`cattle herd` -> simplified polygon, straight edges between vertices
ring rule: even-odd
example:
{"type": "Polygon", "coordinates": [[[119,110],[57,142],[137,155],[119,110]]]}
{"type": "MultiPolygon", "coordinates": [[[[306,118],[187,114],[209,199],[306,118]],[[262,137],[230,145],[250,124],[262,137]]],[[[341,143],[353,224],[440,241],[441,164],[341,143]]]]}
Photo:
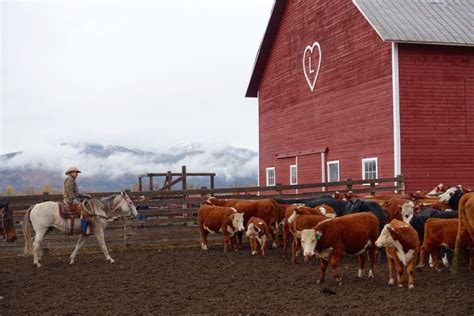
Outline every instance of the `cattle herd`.
{"type": "MultiPolygon", "coordinates": [[[[462,249],[470,250],[472,246],[473,233],[471,224],[474,216],[474,194],[460,185],[448,188],[441,184],[429,192],[418,192],[404,195],[392,194],[374,197],[357,197],[352,192],[344,193],[337,192],[331,196],[300,200],[275,200],[271,199],[251,200],[209,198],[198,211],[198,218],[201,249],[207,250],[207,237],[209,233],[222,233],[224,238],[224,251],[227,252],[229,246],[236,251],[242,244],[243,233],[248,238],[252,255],[266,255],[266,243],[271,237],[273,249],[279,247],[279,231],[282,231],[283,253],[286,256],[291,239],[291,261],[295,265],[298,255],[302,254],[306,263],[313,257],[319,258],[320,272],[318,283],[323,282],[329,264],[336,282],[342,284],[339,262],[343,255],[357,255],[359,260],[358,278],[362,278],[367,255],[369,266],[368,278],[373,278],[378,249],[380,259],[386,257],[389,269],[389,285],[395,285],[394,269],[397,269],[397,287],[403,287],[404,266],[407,270],[409,289],[414,288],[414,269],[424,267],[429,256],[430,266],[441,270],[440,257],[445,267],[449,265],[447,250],[462,249]]],[[[470,269],[474,270],[474,250],[470,254],[470,269]]]]}

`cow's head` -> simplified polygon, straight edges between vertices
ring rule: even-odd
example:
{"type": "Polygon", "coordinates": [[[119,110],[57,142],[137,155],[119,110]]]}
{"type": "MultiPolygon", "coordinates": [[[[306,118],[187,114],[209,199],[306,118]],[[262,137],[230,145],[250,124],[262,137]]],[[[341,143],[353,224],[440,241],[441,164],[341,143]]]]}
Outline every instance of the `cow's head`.
{"type": "Polygon", "coordinates": [[[1,229],[3,233],[3,237],[6,242],[14,242],[17,238],[16,231],[14,225],[13,213],[9,207],[9,206],[8,202],[7,204],[0,204],[1,225],[0,229],[1,229]]]}
{"type": "Polygon", "coordinates": [[[405,223],[410,224],[415,212],[415,205],[411,200],[410,202],[404,203],[401,208],[401,212],[402,218],[405,223]]]}
{"type": "Polygon", "coordinates": [[[449,203],[449,201],[455,194],[458,189],[459,191],[459,187],[452,187],[448,189],[445,192],[440,195],[439,196],[439,200],[444,203],[449,203]]]}
{"type": "Polygon", "coordinates": [[[215,204],[217,200],[215,197],[210,197],[202,204],[213,206],[217,205],[215,204]]]}
{"type": "Polygon", "coordinates": [[[248,237],[255,236],[257,234],[256,227],[253,223],[251,223],[247,226],[246,235],[248,237]]]}
{"type": "Polygon", "coordinates": [[[443,185],[445,184],[439,183],[434,189],[427,193],[428,196],[437,196],[445,192],[448,189],[443,185]]]}
{"type": "Polygon", "coordinates": [[[328,218],[332,218],[336,217],[336,215],[333,209],[324,204],[320,206],[319,205],[318,209],[321,213],[324,216],[328,218]]]}
{"type": "Polygon", "coordinates": [[[343,200],[344,196],[344,194],[338,191],[337,191],[333,193],[332,198],[336,200],[343,200]]]}
{"type": "Polygon", "coordinates": [[[315,229],[306,229],[301,231],[301,245],[303,254],[305,258],[314,256],[317,243],[317,240],[321,239],[322,233],[322,232],[318,230],[317,232],[315,229]]]}
{"type": "Polygon", "coordinates": [[[234,213],[231,215],[232,225],[236,232],[237,231],[243,231],[245,230],[244,223],[244,218],[242,213],[238,213],[236,209],[235,208],[231,208],[234,210],[234,213]]]}

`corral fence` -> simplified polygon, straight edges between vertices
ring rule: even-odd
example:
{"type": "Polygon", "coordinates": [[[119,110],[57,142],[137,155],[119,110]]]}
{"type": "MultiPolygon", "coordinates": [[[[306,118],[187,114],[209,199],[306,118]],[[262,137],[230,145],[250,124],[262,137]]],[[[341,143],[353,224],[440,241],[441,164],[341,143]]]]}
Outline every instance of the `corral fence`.
{"type": "MultiPolygon", "coordinates": [[[[206,188],[187,190],[128,192],[137,207],[139,219],[120,219],[109,224],[106,230],[106,241],[108,246],[112,248],[127,248],[133,246],[156,246],[171,247],[187,245],[198,245],[197,211],[201,204],[210,196],[215,196],[220,198],[253,199],[271,198],[280,199],[290,199],[313,198],[330,195],[336,191],[343,192],[351,191],[355,194],[375,196],[379,192],[396,192],[404,193],[404,179],[401,175],[394,178],[388,178],[365,180],[348,180],[339,182],[290,185],[283,185],[279,184],[269,187],[206,188]]],[[[62,195],[45,193],[41,195],[0,196],[0,203],[9,203],[14,215],[18,238],[17,242],[0,245],[0,255],[20,254],[23,248],[24,240],[21,226],[25,213],[29,206],[45,201],[62,201],[62,195]]],[[[44,240],[45,249],[68,249],[73,248],[79,235],[68,236],[58,231],[51,231],[44,240]]],[[[93,198],[99,198],[118,193],[116,192],[91,193],[93,198]]],[[[94,247],[98,250],[94,239],[90,238],[85,247],[94,247]]],[[[221,237],[211,237],[211,242],[221,237]]]]}

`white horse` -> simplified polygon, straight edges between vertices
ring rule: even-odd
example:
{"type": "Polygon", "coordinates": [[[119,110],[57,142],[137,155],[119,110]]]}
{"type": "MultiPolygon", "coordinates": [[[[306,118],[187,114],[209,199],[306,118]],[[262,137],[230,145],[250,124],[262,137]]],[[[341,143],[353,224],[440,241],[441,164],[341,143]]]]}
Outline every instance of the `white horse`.
{"type": "MultiPolygon", "coordinates": [[[[34,258],[34,263],[38,268],[42,266],[39,262],[43,254],[41,244],[50,227],[53,227],[63,232],[67,229],[66,220],[61,217],[59,213],[59,208],[57,202],[44,202],[31,206],[28,210],[25,215],[23,223],[23,229],[25,241],[24,254],[33,254],[34,258]],[[35,233],[34,240],[31,238],[29,224],[30,219],[35,233]]],[[[115,262],[108,253],[104,238],[104,231],[107,225],[107,222],[112,221],[120,217],[131,216],[137,217],[138,213],[133,203],[126,193],[122,193],[99,199],[91,199],[90,201],[95,211],[91,223],[96,239],[106,258],[111,263],[115,262]]],[[[75,248],[70,257],[70,264],[74,264],[74,260],[77,253],[87,240],[88,236],[83,236],[81,233],[75,248]]],[[[82,231],[81,227],[80,220],[76,220],[74,224],[74,231],[79,233],[82,231]]]]}

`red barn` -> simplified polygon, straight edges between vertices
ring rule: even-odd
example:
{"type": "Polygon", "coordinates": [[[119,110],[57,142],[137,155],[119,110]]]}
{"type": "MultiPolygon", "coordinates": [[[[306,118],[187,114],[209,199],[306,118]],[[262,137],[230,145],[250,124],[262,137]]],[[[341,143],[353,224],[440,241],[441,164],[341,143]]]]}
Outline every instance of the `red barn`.
{"type": "Polygon", "coordinates": [[[246,96],[259,98],[259,180],[261,185],[320,182],[353,179],[381,178],[404,174],[408,191],[430,189],[439,183],[464,185],[474,187],[474,34],[472,23],[473,1],[456,0],[276,0],[271,17],[258,54],[246,96]]]}

